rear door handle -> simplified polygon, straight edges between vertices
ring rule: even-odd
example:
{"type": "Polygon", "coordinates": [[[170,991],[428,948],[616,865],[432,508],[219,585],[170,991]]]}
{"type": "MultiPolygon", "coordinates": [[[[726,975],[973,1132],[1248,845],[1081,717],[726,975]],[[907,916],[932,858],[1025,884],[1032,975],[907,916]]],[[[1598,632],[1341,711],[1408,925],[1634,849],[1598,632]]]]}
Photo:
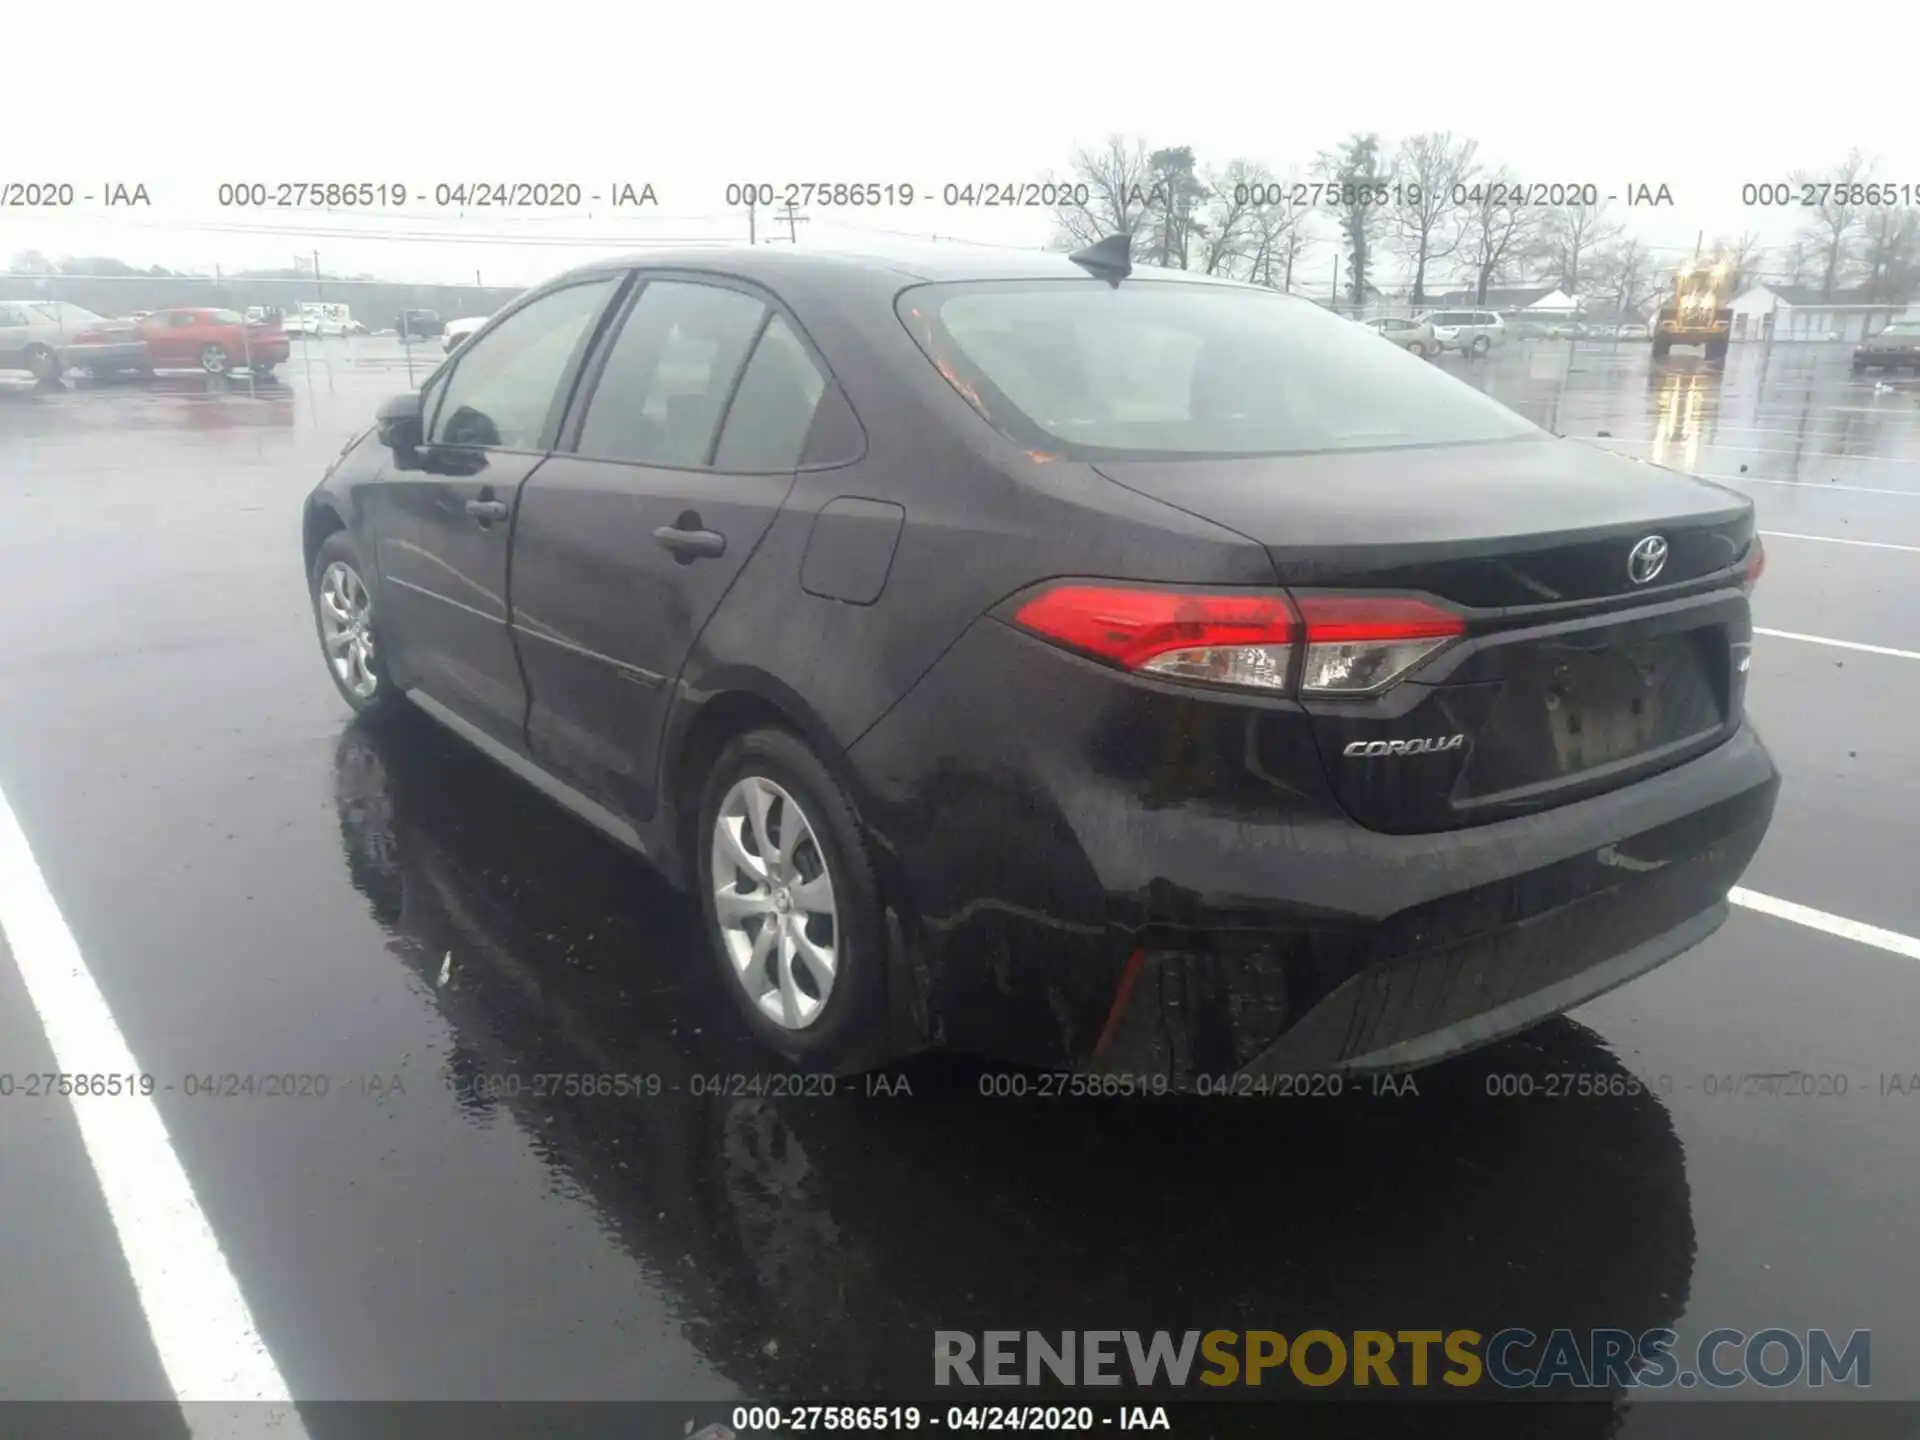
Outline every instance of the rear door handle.
{"type": "Polygon", "coordinates": [[[506,502],[495,500],[475,500],[465,501],[466,513],[484,526],[493,522],[508,519],[509,507],[506,502]]]}
{"type": "Polygon", "coordinates": [[[685,529],[672,526],[661,526],[653,532],[655,540],[664,548],[673,552],[684,561],[700,558],[716,558],[725,554],[726,538],[718,532],[704,529],[685,529]]]}

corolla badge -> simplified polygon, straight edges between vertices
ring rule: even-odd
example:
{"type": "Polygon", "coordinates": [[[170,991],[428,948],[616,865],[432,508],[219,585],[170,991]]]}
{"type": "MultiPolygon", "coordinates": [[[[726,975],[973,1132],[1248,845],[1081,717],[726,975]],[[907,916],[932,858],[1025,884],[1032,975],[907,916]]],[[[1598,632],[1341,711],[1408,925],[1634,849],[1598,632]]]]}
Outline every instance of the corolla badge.
{"type": "Polygon", "coordinates": [[[1357,758],[1415,755],[1455,750],[1463,747],[1465,734],[1405,740],[1381,741],[1354,741],[1344,747],[1343,753],[1346,757],[1357,758]]]}
{"type": "Polygon", "coordinates": [[[1655,579],[1663,570],[1669,554],[1669,544],[1663,536],[1656,534],[1644,537],[1633,546],[1628,558],[1629,579],[1636,585],[1644,585],[1655,579]]]}

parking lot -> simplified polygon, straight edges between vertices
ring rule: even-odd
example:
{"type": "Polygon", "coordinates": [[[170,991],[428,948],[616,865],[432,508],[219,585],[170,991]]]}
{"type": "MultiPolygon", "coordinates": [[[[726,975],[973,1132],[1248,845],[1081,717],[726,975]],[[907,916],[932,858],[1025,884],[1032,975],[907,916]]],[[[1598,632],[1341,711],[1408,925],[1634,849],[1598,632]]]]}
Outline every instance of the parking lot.
{"type": "MultiPolygon", "coordinates": [[[[1438,361],[1552,430],[1727,482],[1755,498],[1770,560],[1757,594],[1750,710],[1786,777],[1775,822],[1725,928],[1692,953],[1564,1019],[1420,1077],[1417,1095],[1143,1102],[983,1098],[965,1061],[914,1066],[895,1095],[844,1082],[832,1098],[755,1093],[707,1079],[763,1068],[711,980],[694,911],[606,841],[423,722],[383,732],[351,724],[320,663],[300,565],[299,503],[345,440],[441,354],[375,338],[304,343],[271,381],[194,375],[56,389],[0,376],[0,788],[159,1113],[272,1367],[301,1400],[814,1397],[851,1402],[926,1392],[934,1329],[1354,1327],[1872,1330],[1874,1395],[1920,1400],[1920,1342],[1907,1325],[1920,1272],[1914,1137],[1920,1122],[1920,769],[1908,745],[1920,694],[1920,382],[1849,375],[1845,345],[1737,346],[1722,370],[1685,351],[1654,365],[1644,343],[1515,343],[1489,357],[1438,361]],[[534,1096],[530,1076],[632,1075],[641,1096],[534,1096]],[[293,1076],[295,1094],[223,1093],[219,1076],[293,1076]],[[1602,1076],[1604,1094],[1554,1094],[1549,1076],[1602,1076]],[[1489,1095],[1512,1073],[1542,1077],[1533,1094],[1489,1095]]],[[[156,1239],[104,1194],[70,1104],[0,1097],[0,1399],[139,1398],[171,1394],[150,1321],[156,1239]]],[[[88,1036],[91,1015],[42,1016],[0,946],[0,1073],[57,1070],[49,1031],[88,1036]]],[[[178,1311],[213,1351],[219,1310],[178,1311]]],[[[37,885],[12,858],[0,886],[37,885]]]]}

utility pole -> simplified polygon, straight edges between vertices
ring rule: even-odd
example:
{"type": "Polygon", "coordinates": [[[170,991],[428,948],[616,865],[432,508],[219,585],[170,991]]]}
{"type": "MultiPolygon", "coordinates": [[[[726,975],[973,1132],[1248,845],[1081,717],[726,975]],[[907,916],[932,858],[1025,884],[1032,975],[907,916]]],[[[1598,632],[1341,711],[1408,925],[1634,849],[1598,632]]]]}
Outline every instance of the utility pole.
{"type": "Polygon", "coordinates": [[[1331,306],[1335,313],[1339,314],[1338,294],[1339,288],[1340,256],[1336,251],[1333,263],[1333,286],[1331,294],[1331,306]]]}
{"type": "Polygon", "coordinates": [[[317,249],[312,252],[313,273],[316,284],[316,299],[324,300],[324,293],[321,281],[321,274],[318,259],[317,249]]]}
{"type": "Polygon", "coordinates": [[[750,190],[747,206],[747,216],[749,224],[749,241],[750,245],[757,243],[756,217],[757,206],[750,190]]]}
{"type": "Polygon", "coordinates": [[[788,224],[790,235],[790,243],[797,243],[797,224],[802,223],[808,223],[809,217],[799,214],[795,204],[790,198],[779,218],[784,219],[788,224]]]}

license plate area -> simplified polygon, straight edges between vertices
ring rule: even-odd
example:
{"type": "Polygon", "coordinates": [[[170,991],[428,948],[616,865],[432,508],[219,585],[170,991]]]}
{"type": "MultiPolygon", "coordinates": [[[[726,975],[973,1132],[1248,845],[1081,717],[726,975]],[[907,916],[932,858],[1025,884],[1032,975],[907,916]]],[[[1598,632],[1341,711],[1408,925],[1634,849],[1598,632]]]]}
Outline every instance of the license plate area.
{"type": "Polygon", "coordinates": [[[1572,642],[1539,642],[1506,657],[1506,674],[1500,695],[1479,730],[1471,757],[1455,790],[1455,801],[1480,801],[1672,750],[1677,745],[1716,733],[1727,723],[1729,647],[1724,630],[1713,627],[1673,632],[1596,648],[1572,642]]]}

